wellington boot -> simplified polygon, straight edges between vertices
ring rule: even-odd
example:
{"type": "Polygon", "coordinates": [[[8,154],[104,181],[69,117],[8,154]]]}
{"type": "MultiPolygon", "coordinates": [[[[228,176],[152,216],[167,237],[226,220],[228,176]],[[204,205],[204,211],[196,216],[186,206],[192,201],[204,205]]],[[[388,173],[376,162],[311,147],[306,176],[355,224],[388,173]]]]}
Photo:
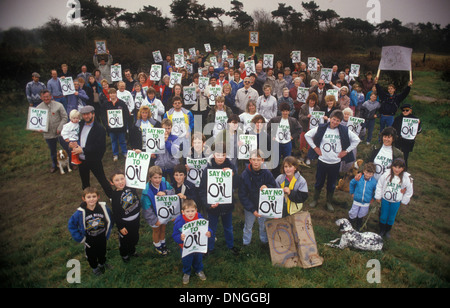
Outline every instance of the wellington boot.
{"type": "Polygon", "coordinates": [[[79,158],[78,154],[76,154],[72,152],[71,157],[71,163],[74,165],[80,165],[82,163],[79,159],[79,158]]]}
{"type": "Polygon", "coordinates": [[[314,192],[314,194],[313,201],[308,205],[312,208],[313,208],[317,206],[321,191],[316,189],[314,192]]]}
{"type": "Polygon", "coordinates": [[[327,199],[326,206],[327,210],[331,212],[334,212],[334,208],[332,204],[333,196],[334,192],[327,192],[327,194],[326,201],[327,199]]]}
{"type": "Polygon", "coordinates": [[[379,224],[379,231],[380,229],[379,234],[380,236],[384,237],[384,236],[386,232],[386,226],[388,225],[380,223],[379,224]]]}

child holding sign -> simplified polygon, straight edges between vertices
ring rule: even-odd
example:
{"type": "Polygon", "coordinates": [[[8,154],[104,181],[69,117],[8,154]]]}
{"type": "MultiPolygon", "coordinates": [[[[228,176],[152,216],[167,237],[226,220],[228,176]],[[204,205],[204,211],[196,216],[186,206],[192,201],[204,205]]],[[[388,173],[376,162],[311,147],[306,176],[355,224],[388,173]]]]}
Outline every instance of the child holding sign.
{"type": "Polygon", "coordinates": [[[402,114],[398,116],[394,119],[393,127],[397,130],[397,140],[396,145],[403,153],[405,161],[406,169],[408,166],[408,161],[409,153],[413,151],[413,148],[415,143],[415,139],[422,130],[421,122],[416,116],[412,114],[412,106],[409,104],[404,104],[401,108],[402,114]]]}
{"type": "Polygon", "coordinates": [[[307,200],[308,196],[308,188],[306,180],[300,174],[300,169],[299,171],[300,164],[297,158],[291,156],[284,158],[281,168],[281,174],[277,177],[275,181],[278,188],[283,188],[285,195],[285,203],[283,207],[283,217],[294,214],[301,210],[303,205],[303,202],[307,200]]]}
{"type": "MultiPolygon", "coordinates": [[[[176,218],[175,222],[172,236],[175,242],[182,248],[185,240],[185,236],[182,232],[186,224],[200,219],[204,219],[202,215],[197,211],[197,207],[196,202],[190,199],[186,199],[182,204],[181,215],[176,218]]],[[[183,284],[188,284],[191,272],[191,267],[193,267],[198,277],[202,280],[206,280],[206,277],[203,271],[203,253],[195,252],[189,254],[182,258],[183,272],[183,284]]],[[[209,228],[205,235],[205,236],[209,238],[211,237],[212,232],[209,228]]],[[[199,242],[201,243],[201,233],[199,242]]]]}
{"type": "Polygon", "coordinates": [[[142,193],[141,200],[144,218],[152,228],[153,232],[153,243],[157,252],[161,255],[167,255],[168,251],[165,241],[165,235],[166,225],[161,223],[158,219],[155,196],[164,196],[172,193],[172,186],[162,176],[163,173],[161,168],[157,166],[153,166],[149,168],[148,175],[148,182],[142,193]]]}
{"type": "Polygon", "coordinates": [[[250,154],[249,165],[243,172],[241,175],[241,182],[238,195],[242,205],[244,206],[245,222],[243,232],[243,245],[245,246],[250,245],[252,234],[252,230],[255,220],[258,219],[260,239],[262,243],[268,243],[267,234],[265,228],[265,220],[258,212],[260,190],[267,188],[276,188],[275,180],[271,172],[267,169],[262,169],[264,161],[264,156],[261,150],[253,150],[250,154]]]}
{"type": "Polygon", "coordinates": [[[110,184],[115,187],[112,197],[112,209],[114,221],[118,227],[119,235],[119,251],[123,261],[125,262],[129,262],[131,256],[137,256],[136,251],[136,246],[139,239],[140,213],[141,205],[136,189],[127,187],[125,175],[123,171],[114,171],[110,177],[110,184]]]}
{"type": "MultiPolygon", "coordinates": [[[[234,245],[232,218],[232,213],[234,209],[233,194],[232,189],[238,187],[238,180],[237,169],[226,156],[226,144],[221,142],[215,144],[213,156],[210,162],[204,170],[200,184],[200,191],[202,202],[206,208],[210,222],[210,227],[215,235],[220,217],[221,218],[227,247],[231,250],[233,254],[238,254],[238,250],[234,245]],[[232,201],[216,202],[211,202],[211,199],[223,199],[232,201]],[[230,179],[231,176],[231,182],[224,182],[225,178],[230,179]]],[[[209,253],[214,250],[215,241],[214,238],[209,238],[208,245],[209,253]]]]}

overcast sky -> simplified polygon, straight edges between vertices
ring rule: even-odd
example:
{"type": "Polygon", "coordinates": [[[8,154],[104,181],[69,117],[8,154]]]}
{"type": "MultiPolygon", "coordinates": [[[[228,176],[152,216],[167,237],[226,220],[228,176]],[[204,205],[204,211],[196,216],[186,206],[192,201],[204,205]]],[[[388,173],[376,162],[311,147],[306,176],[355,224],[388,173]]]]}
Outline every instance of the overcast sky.
{"type": "MultiPolygon", "coordinates": [[[[11,27],[18,27],[30,29],[44,25],[51,17],[57,18],[63,22],[67,21],[66,16],[69,11],[67,7],[67,0],[0,0],[0,29],[5,30],[11,27]]],[[[399,19],[404,25],[410,22],[416,23],[423,22],[439,23],[444,27],[450,23],[450,0],[379,0],[381,9],[381,22],[385,20],[399,19]]],[[[351,17],[365,20],[370,9],[367,6],[368,2],[378,0],[315,0],[321,10],[331,9],[336,11],[342,17],[351,17]]],[[[110,5],[126,9],[129,12],[136,12],[145,5],[151,5],[160,9],[166,17],[172,18],[169,6],[172,0],[133,0],[129,1],[119,0],[98,0],[101,5],[110,5]]],[[[299,12],[303,12],[301,5],[302,0],[244,0],[240,0],[244,5],[244,11],[250,14],[255,10],[263,9],[269,13],[277,8],[279,3],[290,5],[299,12]]],[[[230,0],[198,0],[199,4],[204,4],[208,7],[220,7],[227,11],[231,8],[230,0]]],[[[309,2],[309,0],[302,1],[309,2]]]]}

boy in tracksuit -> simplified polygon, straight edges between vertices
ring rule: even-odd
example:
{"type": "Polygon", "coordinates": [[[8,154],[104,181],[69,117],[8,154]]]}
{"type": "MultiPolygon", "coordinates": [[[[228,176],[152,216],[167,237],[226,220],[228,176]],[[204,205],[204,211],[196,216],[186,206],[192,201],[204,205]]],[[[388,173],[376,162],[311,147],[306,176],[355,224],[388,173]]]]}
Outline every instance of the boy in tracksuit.
{"type": "Polygon", "coordinates": [[[93,270],[93,273],[98,276],[104,273],[106,265],[106,250],[107,244],[113,224],[111,211],[106,206],[106,202],[99,202],[99,195],[96,188],[88,187],[83,192],[82,198],[83,202],[77,210],[71,217],[68,223],[68,228],[74,240],[85,245],[85,253],[90,266],[93,270]]]}
{"type": "Polygon", "coordinates": [[[370,204],[374,197],[377,184],[377,180],[375,179],[374,175],[376,168],[375,164],[371,163],[365,163],[363,171],[364,176],[358,181],[353,178],[349,186],[350,190],[349,191],[353,198],[353,203],[352,207],[349,212],[349,219],[351,223],[355,230],[359,231],[362,225],[363,216],[364,218],[368,213],[370,204]]]}
{"type": "Polygon", "coordinates": [[[241,179],[240,183],[238,196],[244,208],[245,222],[243,232],[243,245],[245,246],[250,245],[252,234],[252,230],[255,220],[258,219],[260,239],[262,243],[268,243],[267,234],[265,228],[265,219],[258,214],[258,210],[260,190],[266,188],[276,188],[276,183],[272,173],[268,170],[263,168],[264,158],[261,150],[255,150],[251,152],[248,166],[241,175],[241,179]]]}

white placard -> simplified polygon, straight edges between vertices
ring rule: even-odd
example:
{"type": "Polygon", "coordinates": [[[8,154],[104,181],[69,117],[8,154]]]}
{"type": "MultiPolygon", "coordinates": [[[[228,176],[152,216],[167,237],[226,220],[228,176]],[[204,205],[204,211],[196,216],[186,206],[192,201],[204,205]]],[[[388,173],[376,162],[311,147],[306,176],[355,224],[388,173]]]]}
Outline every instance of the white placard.
{"type": "Polygon", "coordinates": [[[170,75],[170,80],[169,87],[172,88],[173,88],[175,84],[181,84],[182,76],[182,74],[181,73],[173,72],[170,75]]]}
{"type": "Polygon", "coordinates": [[[199,187],[203,171],[206,167],[208,163],[208,159],[206,158],[194,159],[187,157],[186,159],[186,163],[189,168],[189,170],[187,173],[187,180],[192,183],[197,187],[199,187]]]}
{"type": "Polygon", "coordinates": [[[112,129],[118,128],[122,128],[124,126],[123,113],[122,109],[109,109],[111,110],[107,110],[107,114],[108,126],[112,129]]]}
{"type": "Polygon", "coordinates": [[[240,63],[245,61],[245,54],[239,53],[238,56],[238,62],[240,63]]]}
{"type": "Polygon", "coordinates": [[[211,47],[209,43],[205,43],[207,44],[204,44],[205,50],[205,52],[211,52],[211,47]]]}
{"type": "Polygon", "coordinates": [[[332,76],[332,69],[330,68],[322,68],[321,70],[320,79],[323,79],[326,84],[329,84],[331,82],[332,76]]]}
{"type": "Polygon", "coordinates": [[[263,64],[263,68],[273,68],[274,56],[273,54],[264,54],[263,64]]]}
{"type": "Polygon", "coordinates": [[[251,75],[249,74],[255,73],[256,75],[256,71],[255,64],[254,60],[250,60],[245,62],[246,76],[248,77],[251,75]]]}
{"type": "Polygon", "coordinates": [[[282,218],[283,207],[284,201],[284,194],[283,189],[279,188],[267,188],[260,191],[258,210],[258,214],[265,218],[282,218]]]}
{"type": "Polygon", "coordinates": [[[204,92],[206,88],[209,83],[209,78],[207,77],[199,77],[199,82],[198,86],[201,92],[204,92]]]}
{"type": "Polygon", "coordinates": [[[196,219],[198,220],[191,221],[183,225],[182,230],[182,234],[184,234],[185,238],[183,243],[182,258],[192,253],[207,253],[208,248],[207,243],[208,245],[208,238],[205,234],[209,231],[208,228],[209,222],[204,219],[196,219]]]}
{"type": "Polygon", "coordinates": [[[361,132],[362,128],[362,125],[365,121],[365,119],[351,116],[348,121],[347,126],[349,129],[351,131],[357,135],[358,137],[361,132]]]}
{"type": "Polygon", "coordinates": [[[211,65],[215,68],[213,69],[217,69],[219,66],[218,62],[217,57],[213,56],[211,57],[210,58],[210,65],[211,65]]]}
{"type": "Polygon", "coordinates": [[[323,111],[312,111],[311,113],[309,129],[314,129],[312,128],[318,127],[318,125],[323,123],[323,118],[325,114],[325,112],[323,111]]]}
{"type": "Polygon", "coordinates": [[[326,95],[331,95],[335,96],[336,101],[338,101],[339,97],[338,98],[339,92],[339,90],[337,89],[330,89],[326,91],[326,95]]]}
{"type": "Polygon", "coordinates": [[[27,128],[27,130],[40,131],[48,132],[48,125],[49,119],[48,114],[48,110],[30,107],[28,111],[27,128]]]}
{"type": "Polygon", "coordinates": [[[177,51],[178,54],[180,55],[184,55],[184,48],[178,48],[177,51]]]}
{"type": "Polygon", "coordinates": [[[404,117],[402,121],[401,132],[402,139],[403,138],[409,140],[414,140],[416,137],[418,132],[420,119],[414,118],[408,118],[404,117]]]}
{"type": "Polygon", "coordinates": [[[208,97],[209,101],[209,105],[215,105],[215,101],[218,96],[221,96],[222,90],[223,89],[219,86],[212,86],[210,87],[209,88],[209,95],[208,97]]]}
{"type": "Polygon", "coordinates": [[[155,196],[155,205],[157,213],[158,221],[162,224],[166,224],[170,221],[176,218],[181,213],[180,200],[178,195],[166,195],[162,196],[155,196]]]}
{"type": "Polygon", "coordinates": [[[159,51],[155,51],[151,54],[153,54],[153,56],[155,63],[159,63],[163,62],[163,59],[160,51],[158,50],[159,51]]]}
{"type": "Polygon", "coordinates": [[[76,93],[75,88],[72,77],[66,77],[64,78],[59,78],[60,83],[62,91],[64,96],[70,95],[76,93]]]}
{"type": "Polygon", "coordinates": [[[297,101],[301,102],[306,103],[307,99],[309,95],[309,88],[303,87],[298,87],[297,92],[297,101]]]}
{"type": "Polygon", "coordinates": [[[239,146],[238,157],[239,160],[248,160],[252,151],[257,149],[257,135],[253,135],[241,134],[243,135],[239,135],[239,141],[243,143],[239,146]]]}
{"type": "Polygon", "coordinates": [[[232,202],[232,187],[233,183],[232,174],[233,173],[231,169],[226,169],[225,171],[221,169],[207,169],[207,204],[228,204],[232,202]]]}
{"type": "Polygon", "coordinates": [[[194,48],[189,48],[189,53],[192,58],[194,58],[196,55],[196,49],[194,48]]]}
{"type": "Polygon", "coordinates": [[[407,71],[411,71],[411,62],[412,50],[413,49],[399,46],[386,46],[382,47],[382,51],[381,58],[379,65],[379,70],[394,70],[407,71]]]}
{"type": "Polygon", "coordinates": [[[165,133],[165,129],[161,128],[144,128],[145,132],[146,140],[145,148],[147,153],[154,154],[160,154],[165,153],[165,139],[164,135],[165,133]]]}
{"type": "Polygon", "coordinates": [[[151,153],[142,152],[138,154],[134,151],[130,150],[127,152],[127,156],[125,164],[125,170],[126,186],[138,189],[145,189],[146,185],[147,175],[149,167],[151,157],[151,153]]]}
{"type": "Polygon", "coordinates": [[[191,105],[196,103],[197,98],[196,91],[196,87],[194,86],[192,87],[183,87],[183,92],[184,104],[187,105],[191,105]]]}
{"type": "Polygon", "coordinates": [[[120,81],[122,81],[122,70],[121,65],[112,65],[111,68],[111,81],[115,82],[120,81]]]}
{"type": "Polygon", "coordinates": [[[300,63],[301,61],[301,51],[292,51],[292,63],[300,63]]]}
{"type": "Polygon", "coordinates": [[[161,78],[162,66],[158,64],[154,64],[151,66],[150,75],[150,80],[154,81],[158,81],[162,79],[161,78]]]}
{"type": "Polygon", "coordinates": [[[179,68],[183,68],[185,66],[185,62],[184,55],[182,54],[176,54],[174,55],[175,67],[179,68]]]}
{"type": "Polygon", "coordinates": [[[307,68],[309,71],[317,71],[318,64],[317,59],[318,58],[312,57],[308,57],[308,61],[307,68]]]}
{"type": "Polygon", "coordinates": [[[350,73],[349,71],[349,76],[354,77],[358,77],[360,72],[360,65],[358,64],[351,64],[350,73]]]}
{"type": "Polygon", "coordinates": [[[106,41],[98,40],[96,41],[95,42],[96,47],[97,51],[98,56],[99,55],[103,54],[107,54],[106,41]]]}

